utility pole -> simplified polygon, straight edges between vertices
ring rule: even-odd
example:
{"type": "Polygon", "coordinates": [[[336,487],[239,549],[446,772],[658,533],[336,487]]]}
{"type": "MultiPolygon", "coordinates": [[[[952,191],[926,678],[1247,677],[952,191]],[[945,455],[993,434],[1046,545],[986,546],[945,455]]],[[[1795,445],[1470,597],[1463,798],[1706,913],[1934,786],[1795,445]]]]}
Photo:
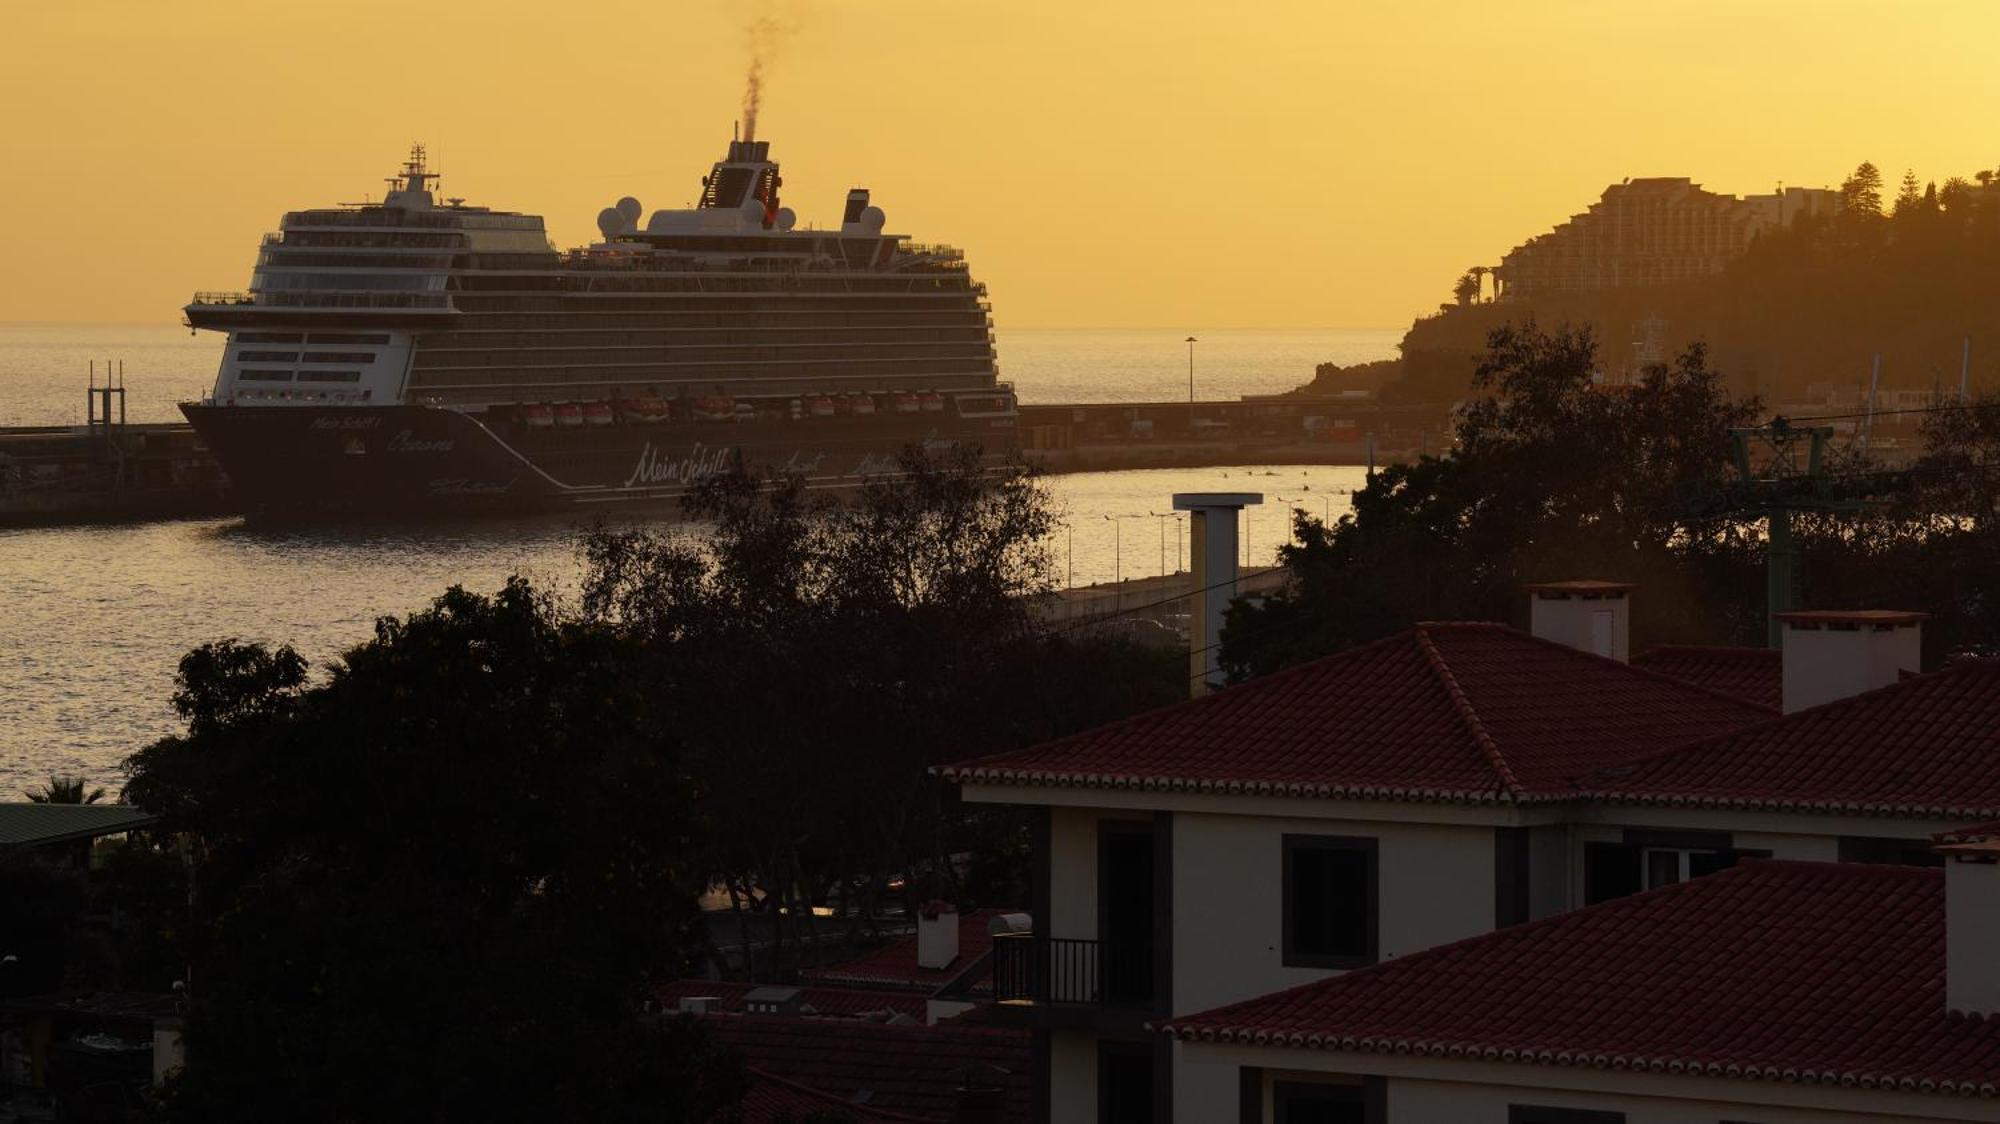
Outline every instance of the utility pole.
{"type": "Polygon", "coordinates": [[[1198,341],[1196,337],[1190,336],[1185,341],[1188,345],[1189,426],[1190,437],[1195,433],[1195,365],[1194,346],[1198,341]]]}

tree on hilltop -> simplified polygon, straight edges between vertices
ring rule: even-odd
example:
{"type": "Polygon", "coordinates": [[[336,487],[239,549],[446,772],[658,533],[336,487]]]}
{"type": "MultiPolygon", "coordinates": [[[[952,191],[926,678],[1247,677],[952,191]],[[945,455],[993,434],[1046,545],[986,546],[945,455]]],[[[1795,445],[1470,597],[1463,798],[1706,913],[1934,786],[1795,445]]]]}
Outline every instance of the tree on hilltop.
{"type": "Polygon", "coordinates": [[[1880,216],[1883,206],[1881,173],[1872,162],[1863,161],[1842,184],[1840,189],[1844,212],[1855,215],[1880,216]]]}

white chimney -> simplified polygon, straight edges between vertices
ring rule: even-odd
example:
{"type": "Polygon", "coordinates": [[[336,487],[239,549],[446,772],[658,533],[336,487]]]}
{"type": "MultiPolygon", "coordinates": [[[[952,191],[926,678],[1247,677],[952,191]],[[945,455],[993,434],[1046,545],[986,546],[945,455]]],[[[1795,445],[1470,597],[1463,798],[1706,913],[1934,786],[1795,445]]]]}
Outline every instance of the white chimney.
{"type": "Polygon", "coordinates": [[[1788,612],[1775,615],[1782,626],[1782,708],[1786,714],[1896,683],[1905,673],[1916,673],[1921,667],[1921,623],[1927,614],[1886,610],[1788,612]]]}
{"type": "Polygon", "coordinates": [[[917,961],[920,968],[941,969],[949,967],[959,956],[959,918],[954,906],[941,900],[924,903],[919,912],[917,937],[918,941],[917,961]]]}
{"type": "Polygon", "coordinates": [[[1531,632],[1534,636],[1621,662],[1629,661],[1630,594],[1637,586],[1628,583],[1594,580],[1579,580],[1526,585],[1531,597],[1531,632]]]}
{"type": "Polygon", "coordinates": [[[1946,834],[1937,850],[1945,856],[1946,1004],[1948,1010],[1990,1016],[2000,1015],[2000,957],[1994,954],[2000,947],[2000,823],[1980,829],[1946,834]]]}
{"type": "Polygon", "coordinates": [[[1190,533],[1193,587],[1190,599],[1190,688],[1193,698],[1208,693],[1219,679],[1219,637],[1227,608],[1237,591],[1240,512],[1244,507],[1263,504],[1261,493],[1179,493],[1172,496],[1174,510],[1190,511],[1190,533]]]}

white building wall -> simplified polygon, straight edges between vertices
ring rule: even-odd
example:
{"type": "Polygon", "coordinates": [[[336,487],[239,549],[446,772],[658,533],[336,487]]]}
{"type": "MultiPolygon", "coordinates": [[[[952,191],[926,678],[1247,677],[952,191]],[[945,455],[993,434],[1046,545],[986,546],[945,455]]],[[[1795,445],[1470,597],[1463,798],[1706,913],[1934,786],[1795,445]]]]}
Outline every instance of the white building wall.
{"type": "Polygon", "coordinates": [[[1384,960],[1490,930],[1494,922],[1494,833],[1491,827],[1255,817],[1182,813],[1175,815],[1173,834],[1173,1006],[1176,1014],[1189,1013],[1307,983],[1336,973],[1322,969],[1287,968],[1282,964],[1283,838],[1286,834],[1361,836],[1378,840],[1379,950],[1384,960]]]}
{"type": "Polygon", "coordinates": [[[1174,1118],[1177,1124],[1204,1124],[1211,1121],[1227,1123],[1237,1121],[1240,1095],[1238,1069],[1234,1066],[1196,1061],[1189,1057],[1186,1044],[1175,1041],[1172,1045],[1172,1078],[1174,1118]]]}
{"type": "Polygon", "coordinates": [[[1050,830],[1050,918],[1035,918],[1036,927],[1046,936],[1082,940],[1096,939],[1097,918],[1098,826],[1101,820],[1145,818],[1145,814],[1059,807],[1051,809],[1050,830]]]}
{"type": "Polygon", "coordinates": [[[1050,1124],[1095,1124],[1097,1113],[1097,1037],[1089,1032],[1057,1031],[1050,1034],[1050,1124]]]}

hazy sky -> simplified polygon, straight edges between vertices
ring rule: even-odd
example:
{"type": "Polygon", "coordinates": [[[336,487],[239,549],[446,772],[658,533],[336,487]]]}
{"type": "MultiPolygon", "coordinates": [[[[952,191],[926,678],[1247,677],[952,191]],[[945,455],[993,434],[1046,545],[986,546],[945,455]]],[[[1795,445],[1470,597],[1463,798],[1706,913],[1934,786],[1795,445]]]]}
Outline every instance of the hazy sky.
{"type": "Polygon", "coordinates": [[[430,143],[448,196],[544,214],[559,245],[589,241],[597,211],[627,192],[651,207],[690,202],[737,117],[747,62],[746,23],[763,11],[791,27],[768,71],[762,123],[801,221],[831,222],[849,185],[871,186],[894,231],[965,247],[1004,327],[1398,327],[1444,298],[1455,276],[1586,205],[1608,183],[1627,176],[1686,175],[1728,193],[1836,183],[1860,159],[1938,179],[1999,163],[2000,73],[1992,58],[2000,11],[1992,1],[1582,0],[1106,4],[1075,0],[693,0],[340,0],[0,0],[0,96],[7,144],[0,165],[0,319],[169,321],[194,290],[244,287],[257,241],[287,209],[375,197],[413,139],[430,143]]]}

